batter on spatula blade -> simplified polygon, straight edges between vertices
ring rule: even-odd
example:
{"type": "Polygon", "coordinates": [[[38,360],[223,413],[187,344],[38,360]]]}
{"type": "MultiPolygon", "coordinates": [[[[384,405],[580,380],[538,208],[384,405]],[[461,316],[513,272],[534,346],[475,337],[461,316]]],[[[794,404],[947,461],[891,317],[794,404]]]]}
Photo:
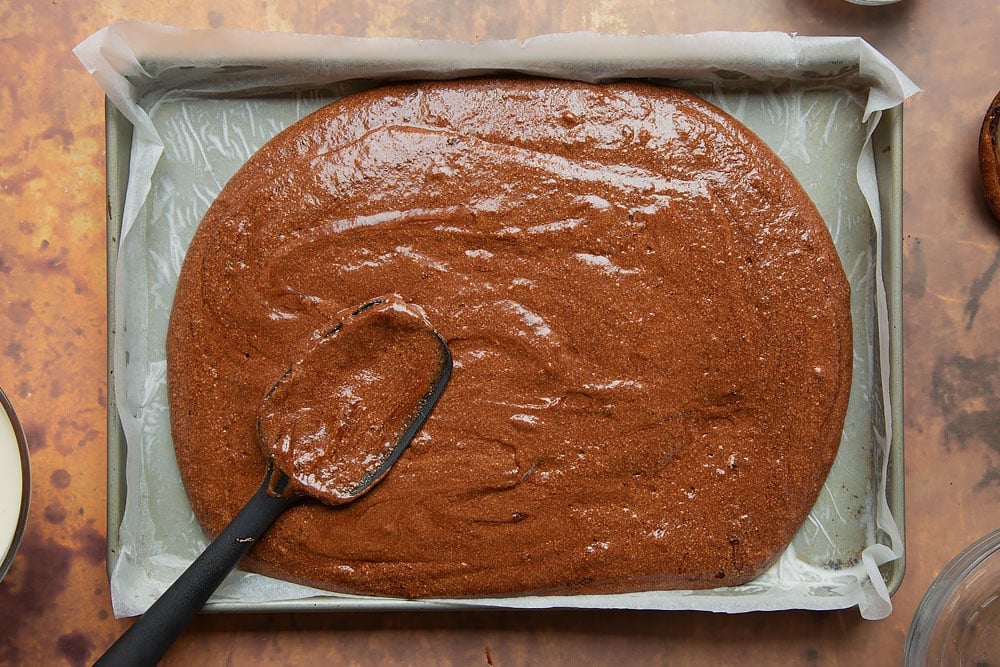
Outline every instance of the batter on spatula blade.
{"type": "Polygon", "coordinates": [[[266,394],[258,414],[258,444],[273,466],[290,479],[280,493],[306,495],[333,507],[353,500],[372,488],[388,471],[424,420],[422,413],[451,373],[449,350],[430,325],[421,309],[392,294],[364,304],[312,343],[307,356],[296,361],[266,394]]]}

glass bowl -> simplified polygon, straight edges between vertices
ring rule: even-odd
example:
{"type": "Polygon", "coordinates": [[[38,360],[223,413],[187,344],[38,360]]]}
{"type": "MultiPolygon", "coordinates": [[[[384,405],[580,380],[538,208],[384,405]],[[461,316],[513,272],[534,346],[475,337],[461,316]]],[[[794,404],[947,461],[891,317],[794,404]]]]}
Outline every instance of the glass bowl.
{"type": "Polygon", "coordinates": [[[23,534],[27,518],[30,496],[30,479],[28,450],[23,431],[9,400],[0,388],[0,581],[4,578],[15,556],[23,534]]]}
{"type": "Polygon", "coordinates": [[[903,663],[908,667],[966,665],[972,666],[1000,664],[1000,529],[970,545],[943,569],[927,591],[917,609],[908,634],[903,663]]]}

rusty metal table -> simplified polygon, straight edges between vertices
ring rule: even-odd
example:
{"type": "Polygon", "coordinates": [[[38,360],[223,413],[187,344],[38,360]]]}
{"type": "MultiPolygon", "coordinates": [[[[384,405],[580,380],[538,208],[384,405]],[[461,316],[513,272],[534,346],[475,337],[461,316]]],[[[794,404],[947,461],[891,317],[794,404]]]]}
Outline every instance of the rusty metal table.
{"type": "Polygon", "coordinates": [[[106,311],[103,93],[70,52],[81,39],[114,20],[135,18],[196,28],[219,27],[356,35],[479,40],[578,30],[636,34],[725,30],[776,30],[813,35],[861,35],[889,57],[925,90],[904,105],[904,327],[907,571],[888,620],[864,622],[855,611],[761,613],[729,616],[700,613],[583,611],[201,615],[168,654],[163,664],[312,664],[389,665],[776,664],[829,665],[900,664],[906,632],[919,600],[941,568],[966,545],[1000,525],[1000,226],[981,199],[975,144],[985,108],[1000,87],[994,30],[1000,26],[1000,5],[993,0],[905,0],[886,7],[859,7],[840,0],[574,0],[473,2],[381,0],[227,0],[33,0],[0,0],[0,326],[0,382],[23,420],[32,456],[32,504],[22,548],[0,589],[0,664],[89,664],[130,623],[112,618],[105,563],[106,311]]]}

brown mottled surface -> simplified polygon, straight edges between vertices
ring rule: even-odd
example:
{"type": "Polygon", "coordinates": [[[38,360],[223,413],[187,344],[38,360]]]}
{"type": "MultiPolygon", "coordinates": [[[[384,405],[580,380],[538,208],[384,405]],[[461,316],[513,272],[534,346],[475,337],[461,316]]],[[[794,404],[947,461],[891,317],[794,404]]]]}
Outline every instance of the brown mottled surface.
{"type": "Polygon", "coordinates": [[[91,1],[47,0],[31,3],[0,1],[0,117],[0,381],[23,418],[33,456],[33,502],[23,548],[0,587],[0,663],[74,665],[91,663],[129,622],[112,620],[101,543],[105,528],[105,304],[103,111],[101,92],[69,52],[80,39],[117,18],[141,18],[184,25],[468,39],[513,37],[575,29],[641,33],[730,29],[776,29],[809,34],[860,34],[893,59],[926,90],[906,105],[904,203],[907,516],[908,568],[890,619],[872,623],[861,621],[856,611],[718,616],[697,613],[541,612],[207,616],[198,619],[165,659],[164,664],[254,664],[270,660],[290,664],[578,665],[583,664],[898,664],[912,612],[937,572],[963,547],[1000,524],[1000,337],[1000,224],[991,217],[978,180],[977,138],[985,109],[1000,87],[993,29],[1000,24],[1000,5],[993,0],[909,0],[884,8],[857,7],[840,0],[763,0],[745,5],[724,0],[704,0],[695,12],[682,0],[502,2],[470,8],[449,0],[416,3],[380,0],[281,3],[276,0],[91,1]]]}

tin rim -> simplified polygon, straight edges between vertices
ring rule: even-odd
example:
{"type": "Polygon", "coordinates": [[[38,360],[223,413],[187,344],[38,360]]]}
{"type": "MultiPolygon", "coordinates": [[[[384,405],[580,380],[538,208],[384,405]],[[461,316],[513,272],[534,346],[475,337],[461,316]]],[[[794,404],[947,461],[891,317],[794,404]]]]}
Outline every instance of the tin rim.
{"type": "Polygon", "coordinates": [[[12,563],[20,545],[25,530],[30,502],[30,492],[31,488],[29,455],[25,435],[12,405],[4,391],[0,387],[0,403],[12,427],[19,452],[21,465],[21,499],[18,519],[13,536],[3,560],[0,564],[0,581],[4,578],[12,563]]]}

